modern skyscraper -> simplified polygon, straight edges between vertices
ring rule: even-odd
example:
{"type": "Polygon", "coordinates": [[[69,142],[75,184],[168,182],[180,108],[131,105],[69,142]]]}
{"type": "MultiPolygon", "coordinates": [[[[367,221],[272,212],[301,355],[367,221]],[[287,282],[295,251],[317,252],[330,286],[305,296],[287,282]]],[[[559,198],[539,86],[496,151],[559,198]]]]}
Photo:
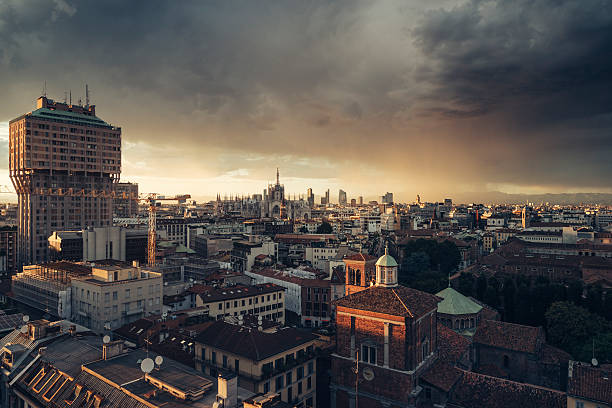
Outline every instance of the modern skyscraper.
{"type": "Polygon", "coordinates": [[[339,204],[342,205],[346,205],[347,203],[347,195],[345,191],[341,189],[339,191],[339,204]]]}
{"type": "Polygon", "coordinates": [[[359,196],[358,201],[358,203],[360,206],[363,205],[363,196],[359,196]]]}
{"type": "Polygon", "coordinates": [[[44,262],[48,259],[48,238],[53,231],[109,226],[112,220],[114,186],[119,179],[121,166],[121,128],[115,127],[97,117],[95,111],[95,106],[88,103],[84,106],[56,102],[42,95],[37,101],[36,109],[9,122],[9,167],[11,179],[18,195],[18,261],[21,265],[44,262]]]}
{"type": "Polygon", "coordinates": [[[312,207],[314,206],[314,195],[312,191],[312,188],[308,188],[307,191],[307,201],[309,206],[312,207]]]}
{"type": "Polygon", "coordinates": [[[384,204],[392,204],[393,202],[393,193],[389,192],[386,193],[386,194],[381,197],[381,202],[384,204]]]}
{"type": "Polygon", "coordinates": [[[328,188],[325,193],[325,204],[329,205],[331,203],[330,200],[330,191],[328,188]]]}

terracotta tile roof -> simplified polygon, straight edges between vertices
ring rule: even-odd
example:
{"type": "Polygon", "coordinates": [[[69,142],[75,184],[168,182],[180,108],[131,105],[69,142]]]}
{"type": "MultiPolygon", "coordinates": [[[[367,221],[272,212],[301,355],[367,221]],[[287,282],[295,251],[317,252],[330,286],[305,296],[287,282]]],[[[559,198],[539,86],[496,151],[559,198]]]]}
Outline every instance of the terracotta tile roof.
{"type": "Polygon", "coordinates": [[[572,356],[568,353],[558,348],[552,346],[548,344],[544,343],[542,346],[541,355],[541,361],[548,364],[555,364],[566,363],[572,359],[572,356]]]}
{"type": "Polygon", "coordinates": [[[254,361],[260,361],[301,345],[314,341],[318,337],[310,333],[291,328],[284,328],[274,333],[268,333],[244,326],[230,324],[223,321],[217,321],[203,331],[196,337],[196,341],[202,344],[245,357],[254,361]]]}
{"type": "Polygon", "coordinates": [[[454,366],[455,365],[439,359],[427,370],[425,374],[420,377],[420,379],[437,388],[445,392],[449,392],[452,388],[462,376],[462,371],[454,366]]]}
{"type": "Polygon", "coordinates": [[[378,259],[377,258],[369,254],[357,253],[343,258],[344,260],[361,261],[366,262],[374,260],[378,259]]]}
{"type": "Polygon", "coordinates": [[[479,325],[473,337],[473,343],[496,347],[505,349],[534,354],[538,352],[544,337],[542,328],[527,326],[505,322],[488,320],[482,320],[479,325]]]}
{"type": "Polygon", "coordinates": [[[596,368],[584,363],[572,361],[570,364],[568,376],[568,394],[574,396],[590,400],[608,404],[612,404],[612,369],[608,369],[600,367],[596,368]]]}
{"type": "Polygon", "coordinates": [[[463,375],[452,390],[448,406],[467,408],[514,408],[518,407],[525,408],[567,408],[567,403],[566,393],[558,391],[523,383],[519,383],[475,373],[463,371],[463,375]]]}
{"type": "Polygon", "coordinates": [[[438,302],[442,299],[434,295],[403,286],[399,286],[394,288],[370,287],[365,290],[346,296],[336,301],[337,306],[386,314],[414,318],[419,318],[437,307],[438,302]]]}
{"type": "Polygon", "coordinates": [[[439,323],[438,322],[437,329],[438,336],[437,343],[438,347],[439,359],[454,363],[460,360],[463,355],[467,352],[470,343],[468,339],[449,328],[439,323]]]}

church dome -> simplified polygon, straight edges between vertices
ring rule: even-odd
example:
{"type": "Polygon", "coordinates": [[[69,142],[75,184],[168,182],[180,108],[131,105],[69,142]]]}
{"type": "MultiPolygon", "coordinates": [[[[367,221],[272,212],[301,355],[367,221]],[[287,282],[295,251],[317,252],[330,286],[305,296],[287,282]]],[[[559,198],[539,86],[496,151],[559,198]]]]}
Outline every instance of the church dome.
{"type": "Polygon", "coordinates": [[[387,249],[385,249],[385,254],[378,259],[376,263],[376,266],[389,267],[397,267],[398,265],[396,261],[392,256],[387,253],[387,249]]]}

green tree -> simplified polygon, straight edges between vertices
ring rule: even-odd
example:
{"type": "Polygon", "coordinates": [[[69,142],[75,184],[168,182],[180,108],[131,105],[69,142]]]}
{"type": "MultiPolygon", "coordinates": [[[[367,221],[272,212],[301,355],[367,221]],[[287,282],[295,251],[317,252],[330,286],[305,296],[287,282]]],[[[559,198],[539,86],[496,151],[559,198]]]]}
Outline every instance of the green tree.
{"type": "Polygon", "coordinates": [[[515,302],[516,292],[516,287],[513,280],[508,278],[504,281],[503,290],[504,319],[505,320],[511,322],[515,322],[515,316],[516,312],[515,308],[516,304],[515,302]]]}
{"type": "Polygon", "coordinates": [[[483,299],[483,302],[488,305],[494,308],[498,308],[499,306],[499,300],[498,293],[494,286],[487,286],[483,299]]]}
{"type": "Polygon", "coordinates": [[[528,286],[523,284],[518,287],[517,291],[516,300],[516,305],[515,322],[522,324],[528,324],[531,318],[531,292],[528,286]]]}
{"type": "Polygon", "coordinates": [[[326,221],[323,221],[321,225],[319,225],[316,231],[316,233],[321,234],[329,234],[333,233],[333,229],[330,223],[326,221]]]}
{"type": "Polygon", "coordinates": [[[457,278],[458,291],[466,296],[474,296],[474,289],[475,279],[473,274],[469,273],[461,273],[458,279],[457,278]]]}
{"type": "Polygon", "coordinates": [[[488,286],[486,277],[482,275],[481,275],[477,278],[476,283],[476,298],[479,300],[483,301],[484,297],[487,287],[488,286]]]}
{"type": "Polygon", "coordinates": [[[612,325],[604,319],[591,313],[586,309],[571,302],[554,302],[545,314],[548,339],[550,343],[561,348],[574,356],[578,356],[588,342],[591,342],[593,338],[612,331],[612,325]]]}

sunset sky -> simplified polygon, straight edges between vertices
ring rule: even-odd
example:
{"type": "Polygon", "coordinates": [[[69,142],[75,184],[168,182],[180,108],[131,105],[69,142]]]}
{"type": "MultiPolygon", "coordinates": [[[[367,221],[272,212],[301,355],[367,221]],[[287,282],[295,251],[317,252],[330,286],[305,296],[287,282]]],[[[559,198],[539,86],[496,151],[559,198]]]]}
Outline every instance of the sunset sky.
{"type": "Polygon", "coordinates": [[[600,0],[437,1],[358,1],[148,1],[0,0],[0,184],[12,187],[7,175],[8,120],[32,110],[46,80],[48,96],[60,101],[70,89],[76,103],[88,82],[99,117],[123,129],[122,180],[139,182],[141,192],[189,193],[198,198],[213,197],[217,194],[260,193],[279,167],[287,192],[301,194],[310,186],[318,196],[328,187],[334,200],[340,187],[352,198],[361,195],[372,198],[392,190],[400,200],[412,201],[416,193],[432,201],[457,192],[503,191],[508,192],[612,192],[612,3],[600,0]]]}

